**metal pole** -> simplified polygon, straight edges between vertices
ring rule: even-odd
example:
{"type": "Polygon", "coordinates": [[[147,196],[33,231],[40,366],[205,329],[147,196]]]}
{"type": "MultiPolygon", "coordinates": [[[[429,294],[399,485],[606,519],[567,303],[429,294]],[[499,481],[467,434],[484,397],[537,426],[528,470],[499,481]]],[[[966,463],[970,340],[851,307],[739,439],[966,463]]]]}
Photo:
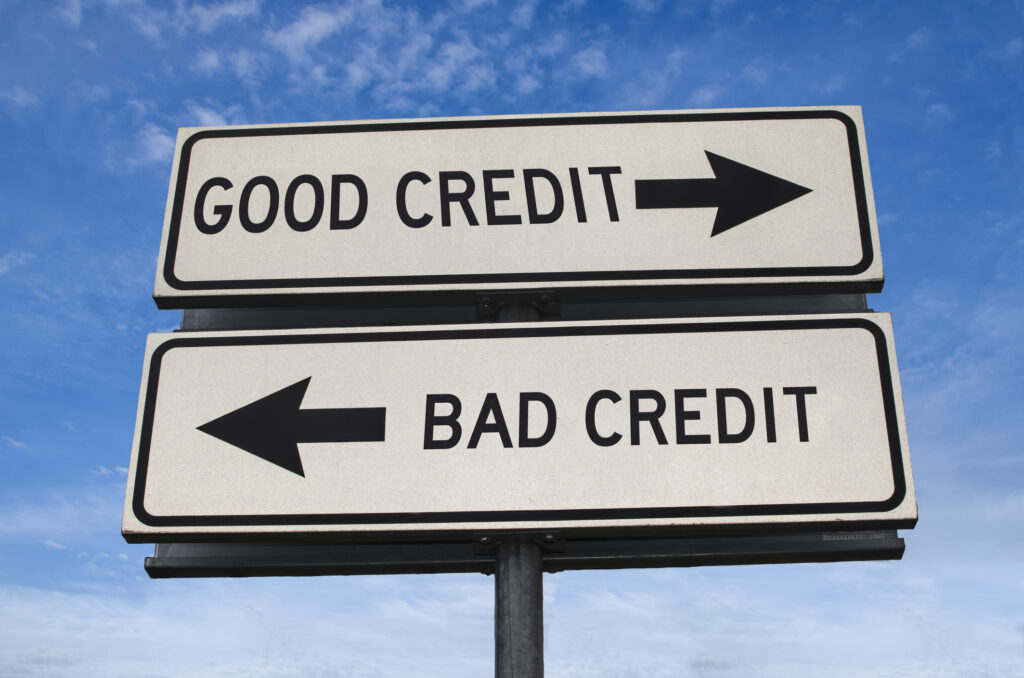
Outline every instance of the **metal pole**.
{"type": "Polygon", "coordinates": [[[495,557],[495,678],[543,678],[544,671],[543,650],[543,618],[542,553],[540,545],[531,541],[505,541],[497,545],[495,557]]]}
{"type": "MultiPolygon", "coordinates": [[[[495,554],[495,678],[543,678],[544,671],[543,652],[543,620],[542,551],[540,545],[534,541],[511,536],[498,543],[495,554]]],[[[498,322],[526,322],[540,320],[539,310],[528,304],[508,304],[499,309],[498,322]]]]}

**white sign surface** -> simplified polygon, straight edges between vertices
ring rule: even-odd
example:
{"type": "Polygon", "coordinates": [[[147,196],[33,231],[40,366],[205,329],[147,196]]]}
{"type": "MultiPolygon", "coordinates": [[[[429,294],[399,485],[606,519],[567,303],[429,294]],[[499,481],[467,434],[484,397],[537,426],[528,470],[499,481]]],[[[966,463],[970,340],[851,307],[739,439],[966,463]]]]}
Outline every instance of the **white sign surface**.
{"type": "Polygon", "coordinates": [[[877,292],[883,279],[860,108],[838,107],[436,119],[252,127],[184,128],[179,132],[155,291],[157,302],[164,307],[225,303],[250,303],[281,295],[442,292],[574,288],[795,284],[877,292]]]}
{"type": "Polygon", "coordinates": [[[729,525],[913,525],[917,516],[889,316],[887,314],[751,318],[245,333],[229,332],[150,335],[122,530],[129,541],[211,535],[244,539],[254,534],[439,533],[513,528],[563,530],[649,528],[719,529],[729,525]]]}

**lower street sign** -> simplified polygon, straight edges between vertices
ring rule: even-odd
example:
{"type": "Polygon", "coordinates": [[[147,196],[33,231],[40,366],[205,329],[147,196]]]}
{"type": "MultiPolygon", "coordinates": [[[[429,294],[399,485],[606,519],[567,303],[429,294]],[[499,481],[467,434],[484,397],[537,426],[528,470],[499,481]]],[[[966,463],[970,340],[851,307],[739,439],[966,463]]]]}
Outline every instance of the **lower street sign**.
{"type": "Polygon", "coordinates": [[[869,314],[474,326],[195,333],[149,336],[123,525],[128,541],[169,541],[385,535],[429,539],[487,530],[559,530],[563,534],[714,534],[730,527],[862,529],[912,527],[917,515],[890,322],[887,314],[869,314]]]}

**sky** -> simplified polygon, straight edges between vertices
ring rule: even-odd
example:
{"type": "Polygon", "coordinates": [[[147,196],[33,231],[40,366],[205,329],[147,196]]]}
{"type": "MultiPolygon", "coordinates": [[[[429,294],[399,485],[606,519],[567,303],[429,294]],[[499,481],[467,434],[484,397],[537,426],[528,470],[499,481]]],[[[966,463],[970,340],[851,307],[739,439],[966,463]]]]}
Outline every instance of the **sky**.
{"type": "Polygon", "coordinates": [[[545,575],[545,661],[551,677],[912,676],[1024,677],[1024,455],[1019,434],[1024,388],[1024,3],[945,0],[895,2],[731,0],[340,2],[77,0],[52,3],[0,0],[0,587],[0,676],[304,676],[387,677],[488,675],[493,663],[493,580],[480,574],[150,581],[142,567],[153,546],[125,544],[120,526],[146,334],[178,328],[181,312],[157,310],[151,298],[176,131],[181,126],[506,114],[816,105],[862,105],[886,279],[868,306],[892,313],[920,516],[901,561],[578,572],[545,575]]]}

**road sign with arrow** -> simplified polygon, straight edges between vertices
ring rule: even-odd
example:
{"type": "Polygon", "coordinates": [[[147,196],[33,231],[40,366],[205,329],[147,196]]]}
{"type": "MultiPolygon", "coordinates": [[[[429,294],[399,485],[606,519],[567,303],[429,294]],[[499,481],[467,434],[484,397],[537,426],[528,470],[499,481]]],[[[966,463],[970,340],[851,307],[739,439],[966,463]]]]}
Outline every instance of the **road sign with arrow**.
{"type": "Polygon", "coordinates": [[[298,443],[380,442],[385,440],[385,408],[299,409],[311,377],[309,377],[197,427],[201,431],[301,476],[305,476],[298,450],[298,443]]]}
{"type": "Polygon", "coordinates": [[[821,291],[878,291],[883,279],[861,115],[855,107],[433,119],[255,127],[185,128],[179,133],[155,291],[157,304],[167,307],[285,303],[299,296],[440,293],[455,295],[497,290],[557,290],[583,298],[611,289],[631,291],[699,286],[755,287],[769,285],[821,291]]]}
{"type": "Polygon", "coordinates": [[[852,529],[912,526],[917,516],[889,319],[884,313],[715,319],[284,331],[187,333],[150,335],[122,530],[128,540],[251,539],[254,535],[358,537],[371,533],[431,539],[479,530],[554,529],[571,533],[722,530],[723,526],[852,529]]]}
{"type": "Polygon", "coordinates": [[[635,181],[636,209],[695,208],[717,208],[714,224],[711,233],[712,237],[802,196],[811,190],[707,151],[705,152],[715,174],[714,179],[649,179],[635,181]]]}

